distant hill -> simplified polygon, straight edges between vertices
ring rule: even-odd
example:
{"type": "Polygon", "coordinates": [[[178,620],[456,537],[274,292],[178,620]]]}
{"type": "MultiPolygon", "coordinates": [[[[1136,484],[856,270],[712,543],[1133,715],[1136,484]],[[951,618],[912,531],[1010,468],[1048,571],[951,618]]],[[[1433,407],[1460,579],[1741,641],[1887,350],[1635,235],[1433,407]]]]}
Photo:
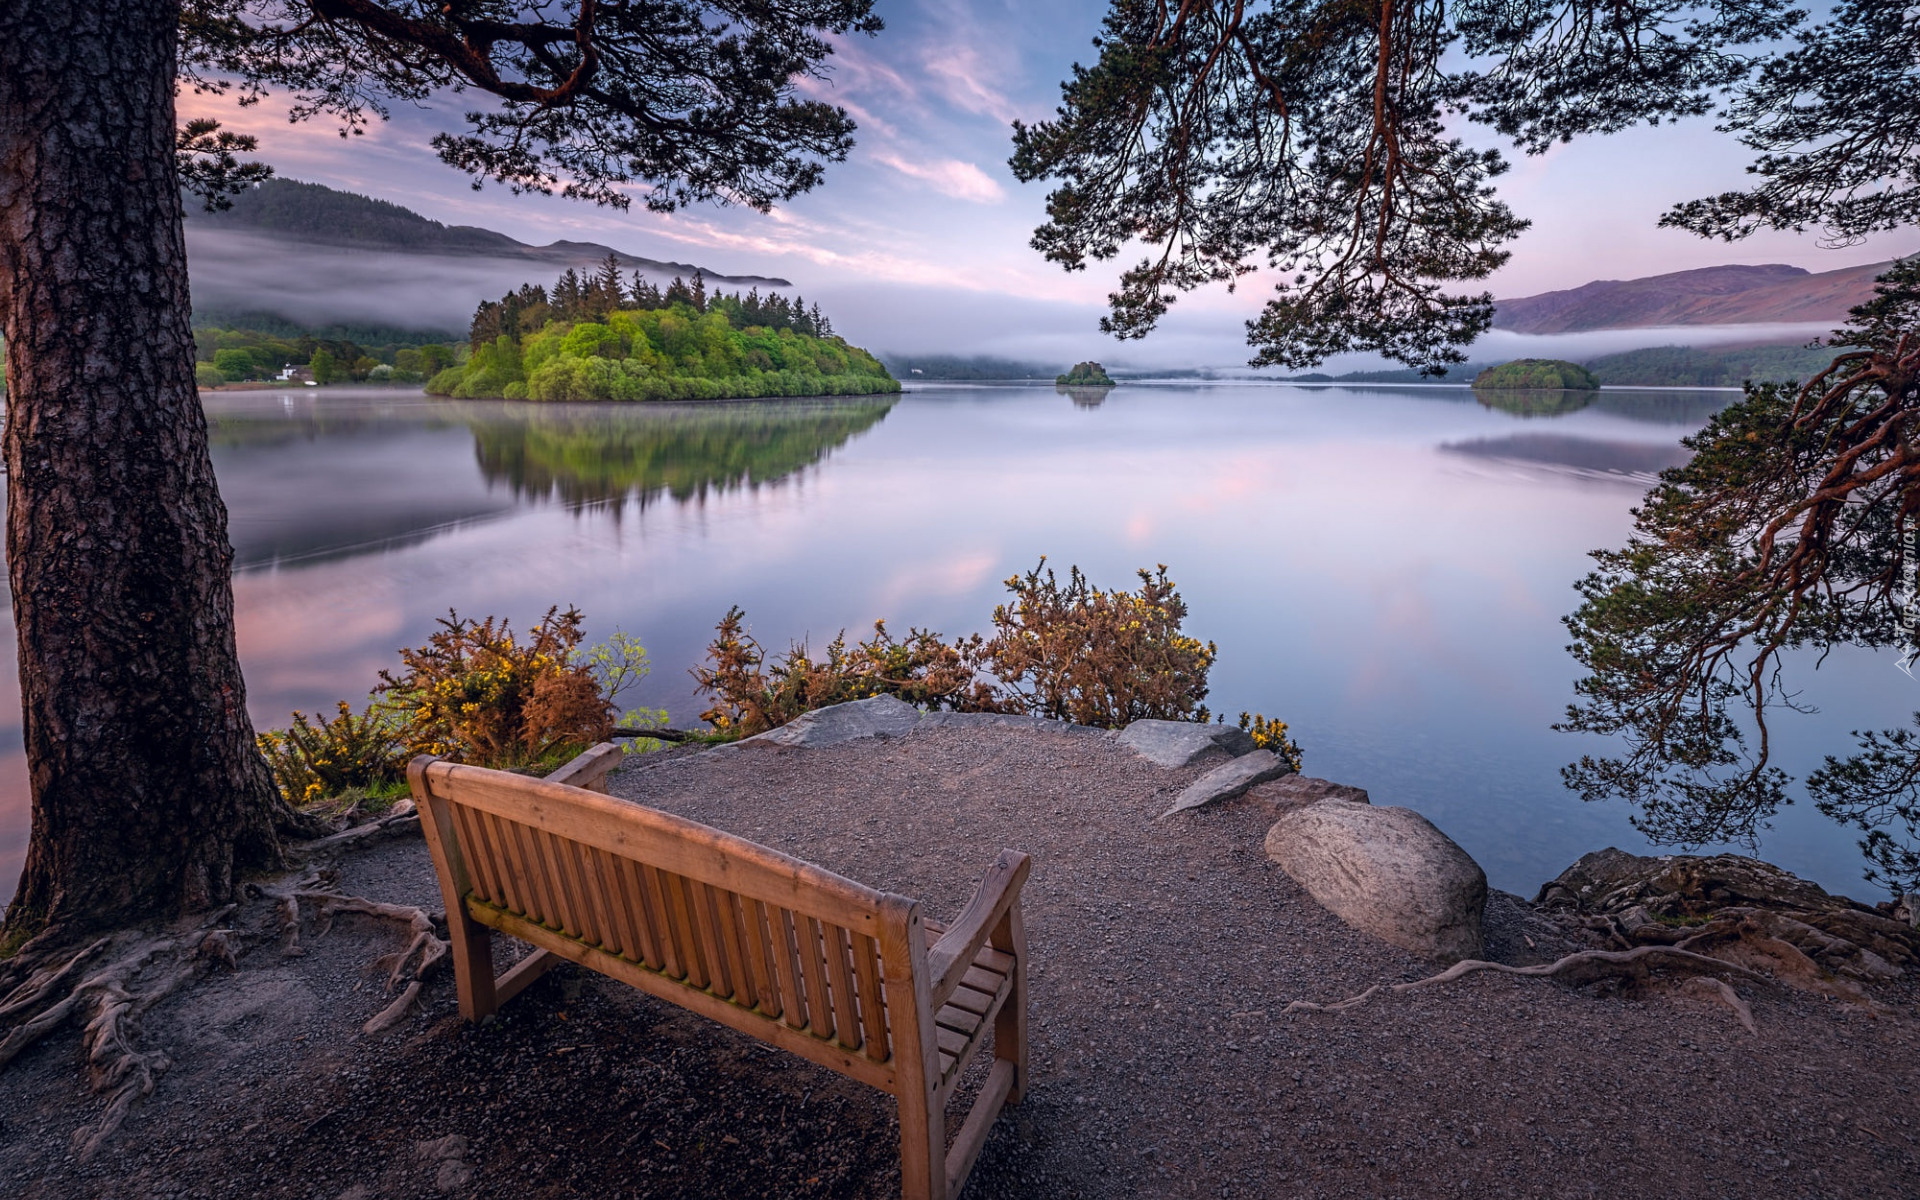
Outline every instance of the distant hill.
{"type": "Polygon", "coordinates": [[[614,252],[625,267],[665,279],[701,272],[710,281],[754,287],[792,287],[786,279],[752,275],[729,275],[689,263],[643,258],[593,242],[559,241],[535,247],[500,233],[475,226],[448,226],[390,202],[297,180],[271,179],[235,196],[230,210],[208,214],[198,203],[188,203],[188,231],[201,235],[234,232],[267,236],[282,241],[401,254],[526,260],[537,264],[574,265],[602,260],[614,252]]]}
{"type": "Polygon", "coordinates": [[[1782,264],[1718,266],[1631,280],[1598,280],[1573,289],[1498,301],[1493,327],[1529,334],[1552,334],[1626,328],[1767,323],[1842,322],[1850,308],[1870,298],[1874,279],[1889,264],[1877,263],[1816,274],[1799,267],[1782,264]]]}

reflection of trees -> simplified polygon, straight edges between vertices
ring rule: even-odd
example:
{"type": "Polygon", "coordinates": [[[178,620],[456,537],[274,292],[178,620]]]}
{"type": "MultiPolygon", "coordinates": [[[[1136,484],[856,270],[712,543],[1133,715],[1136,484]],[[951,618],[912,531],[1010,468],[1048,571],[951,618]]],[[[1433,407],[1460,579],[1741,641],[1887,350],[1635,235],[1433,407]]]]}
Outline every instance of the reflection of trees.
{"type": "Polygon", "coordinates": [[[1070,385],[1056,384],[1056,392],[1070,397],[1075,406],[1089,409],[1099,407],[1113,389],[1111,385],[1103,386],[1070,385]]]}
{"type": "Polygon", "coordinates": [[[456,406],[474,433],[477,460],[488,481],[505,481],[517,495],[534,499],[556,496],[570,505],[618,505],[631,496],[643,504],[663,493],[680,500],[777,480],[820,461],[834,449],[878,423],[890,410],[894,400],[867,397],[838,401],[783,401],[699,406],[659,405],[591,406],[493,403],[456,406]]]}
{"type": "Polygon", "coordinates": [[[1731,392],[1678,390],[1672,391],[1634,390],[1595,390],[1474,389],[1473,396],[1482,406],[1526,417],[1555,417],[1590,408],[1639,422],[1698,426],[1739,396],[1731,392]]]}
{"type": "Polygon", "coordinates": [[[1598,393],[1590,390],[1490,389],[1475,388],[1473,394],[1481,406],[1525,417],[1558,416],[1581,410],[1593,402],[1598,393]]]}

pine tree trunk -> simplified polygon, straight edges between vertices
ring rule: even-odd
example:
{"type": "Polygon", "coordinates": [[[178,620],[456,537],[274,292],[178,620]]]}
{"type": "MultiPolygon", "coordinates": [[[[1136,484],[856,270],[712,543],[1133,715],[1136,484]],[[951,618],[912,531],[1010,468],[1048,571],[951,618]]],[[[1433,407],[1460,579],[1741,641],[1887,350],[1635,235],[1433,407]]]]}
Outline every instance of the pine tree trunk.
{"type": "Polygon", "coordinates": [[[178,0],[8,0],[0,5],[0,300],[8,349],[7,546],[34,817],[26,867],[6,920],[9,937],[53,923],[77,928],[216,904],[233,895],[239,872],[277,860],[274,794],[250,724],[235,643],[226,510],[217,491],[194,380],[181,201],[173,152],[178,0]]]}

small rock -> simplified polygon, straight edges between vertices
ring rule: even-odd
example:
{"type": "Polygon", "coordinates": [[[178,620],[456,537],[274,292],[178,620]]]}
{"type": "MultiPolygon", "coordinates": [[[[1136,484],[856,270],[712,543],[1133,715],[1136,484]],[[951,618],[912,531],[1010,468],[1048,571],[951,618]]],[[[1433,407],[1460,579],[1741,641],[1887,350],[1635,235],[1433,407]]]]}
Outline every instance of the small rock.
{"type": "Polygon", "coordinates": [[[1488,889],[1484,871],[1467,853],[1422,816],[1410,809],[1325,801],[1282,815],[1267,832],[1265,852],[1321,904],[1349,925],[1406,950],[1451,961],[1483,956],[1483,918],[1488,889]]]}
{"type": "Polygon", "coordinates": [[[1117,736],[1116,741],[1158,765],[1171,769],[1184,768],[1210,750],[1219,749],[1236,756],[1246,755],[1257,749],[1250,735],[1236,726],[1161,720],[1140,720],[1127,725],[1117,736]]]}
{"type": "Polygon", "coordinates": [[[1162,818],[1210,803],[1239,796],[1253,786],[1289,773],[1293,768],[1268,750],[1255,750],[1218,767],[1197,779],[1182,792],[1162,818]]]}
{"type": "Polygon", "coordinates": [[[460,1159],[464,1157],[468,1149],[468,1139],[461,1135],[451,1134],[440,1138],[417,1141],[414,1145],[415,1158],[425,1161],[440,1161],[460,1159]]]}
{"type": "Polygon", "coordinates": [[[819,748],[881,735],[900,736],[910,731],[920,720],[922,715],[916,708],[889,694],[813,710],[778,728],[745,740],[741,744],[759,742],[790,746],[819,748]]]}
{"type": "Polygon", "coordinates": [[[463,1160],[453,1159],[443,1162],[440,1166],[435,1179],[435,1188],[442,1193],[450,1193],[467,1187],[472,1181],[474,1174],[473,1168],[463,1160]]]}

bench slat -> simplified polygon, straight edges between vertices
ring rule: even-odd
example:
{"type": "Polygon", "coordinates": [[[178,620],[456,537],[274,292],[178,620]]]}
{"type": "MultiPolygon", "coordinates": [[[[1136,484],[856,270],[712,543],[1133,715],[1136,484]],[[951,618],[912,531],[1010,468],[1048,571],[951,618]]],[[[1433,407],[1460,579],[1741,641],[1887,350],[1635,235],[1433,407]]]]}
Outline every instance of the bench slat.
{"type": "Polygon", "coordinates": [[[809,1023],[809,1001],[803,985],[803,969],[799,963],[794,916],[790,909],[774,906],[769,909],[770,933],[774,939],[774,966],[779,980],[783,1004],[783,1019],[788,1026],[797,1030],[806,1028],[809,1023]]]}
{"type": "Polygon", "coordinates": [[[761,996],[760,1010],[768,1016],[781,1017],[784,1006],[784,998],[775,972],[773,948],[767,906],[761,901],[744,899],[740,902],[749,941],[748,957],[757,990],[761,996]]]}
{"type": "Polygon", "coordinates": [[[658,948],[665,961],[666,973],[673,978],[682,979],[688,975],[688,969],[673,928],[671,910],[665,894],[665,885],[655,867],[643,864],[640,869],[646,893],[650,919],[654,924],[658,948]]]}
{"type": "Polygon", "coordinates": [[[520,917],[474,901],[468,908],[476,920],[668,1001],[785,1049],[861,1082],[889,1092],[895,1091],[894,1073],[890,1065],[874,1063],[857,1054],[848,1054],[837,1045],[785,1027],[779,1022],[595,948],[588,947],[520,917]]]}
{"type": "Polygon", "coordinates": [[[847,1050],[858,1050],[863,1042],[850,970],[850,949],[846,930],[836,924],[824,923],[823,928],[829,992],[834,1014],[835,1037],[847,1050]]]}
{"type": "Polygon", "coordinates": [[[809,1032],[822,1040],[831,1040],[835,1033],[835,1015],[828,993],[823,955],[823,936],[821,922],[811,916],[796,913],[797,948],[803,969],[808,998],[809,1032]]]}
{"type": "Polygon", "coordinates": [[[882,987],[877,949],[874,939],[855,932],[852,936],[853,963],[863,1032],[863,1053],[874,1062],[884,1061],[892,1054],[882,996],[882,987]]]}
{"type": "Polygon", "coordinates": [[[653,809],[576,788],[438,760],[424,770],[428,785],[438,794],[534,828],[644,862],[751,897],[808,912],[871,936],[877,933],[877,910],[883,893],[750,841],[653,809]]]}

